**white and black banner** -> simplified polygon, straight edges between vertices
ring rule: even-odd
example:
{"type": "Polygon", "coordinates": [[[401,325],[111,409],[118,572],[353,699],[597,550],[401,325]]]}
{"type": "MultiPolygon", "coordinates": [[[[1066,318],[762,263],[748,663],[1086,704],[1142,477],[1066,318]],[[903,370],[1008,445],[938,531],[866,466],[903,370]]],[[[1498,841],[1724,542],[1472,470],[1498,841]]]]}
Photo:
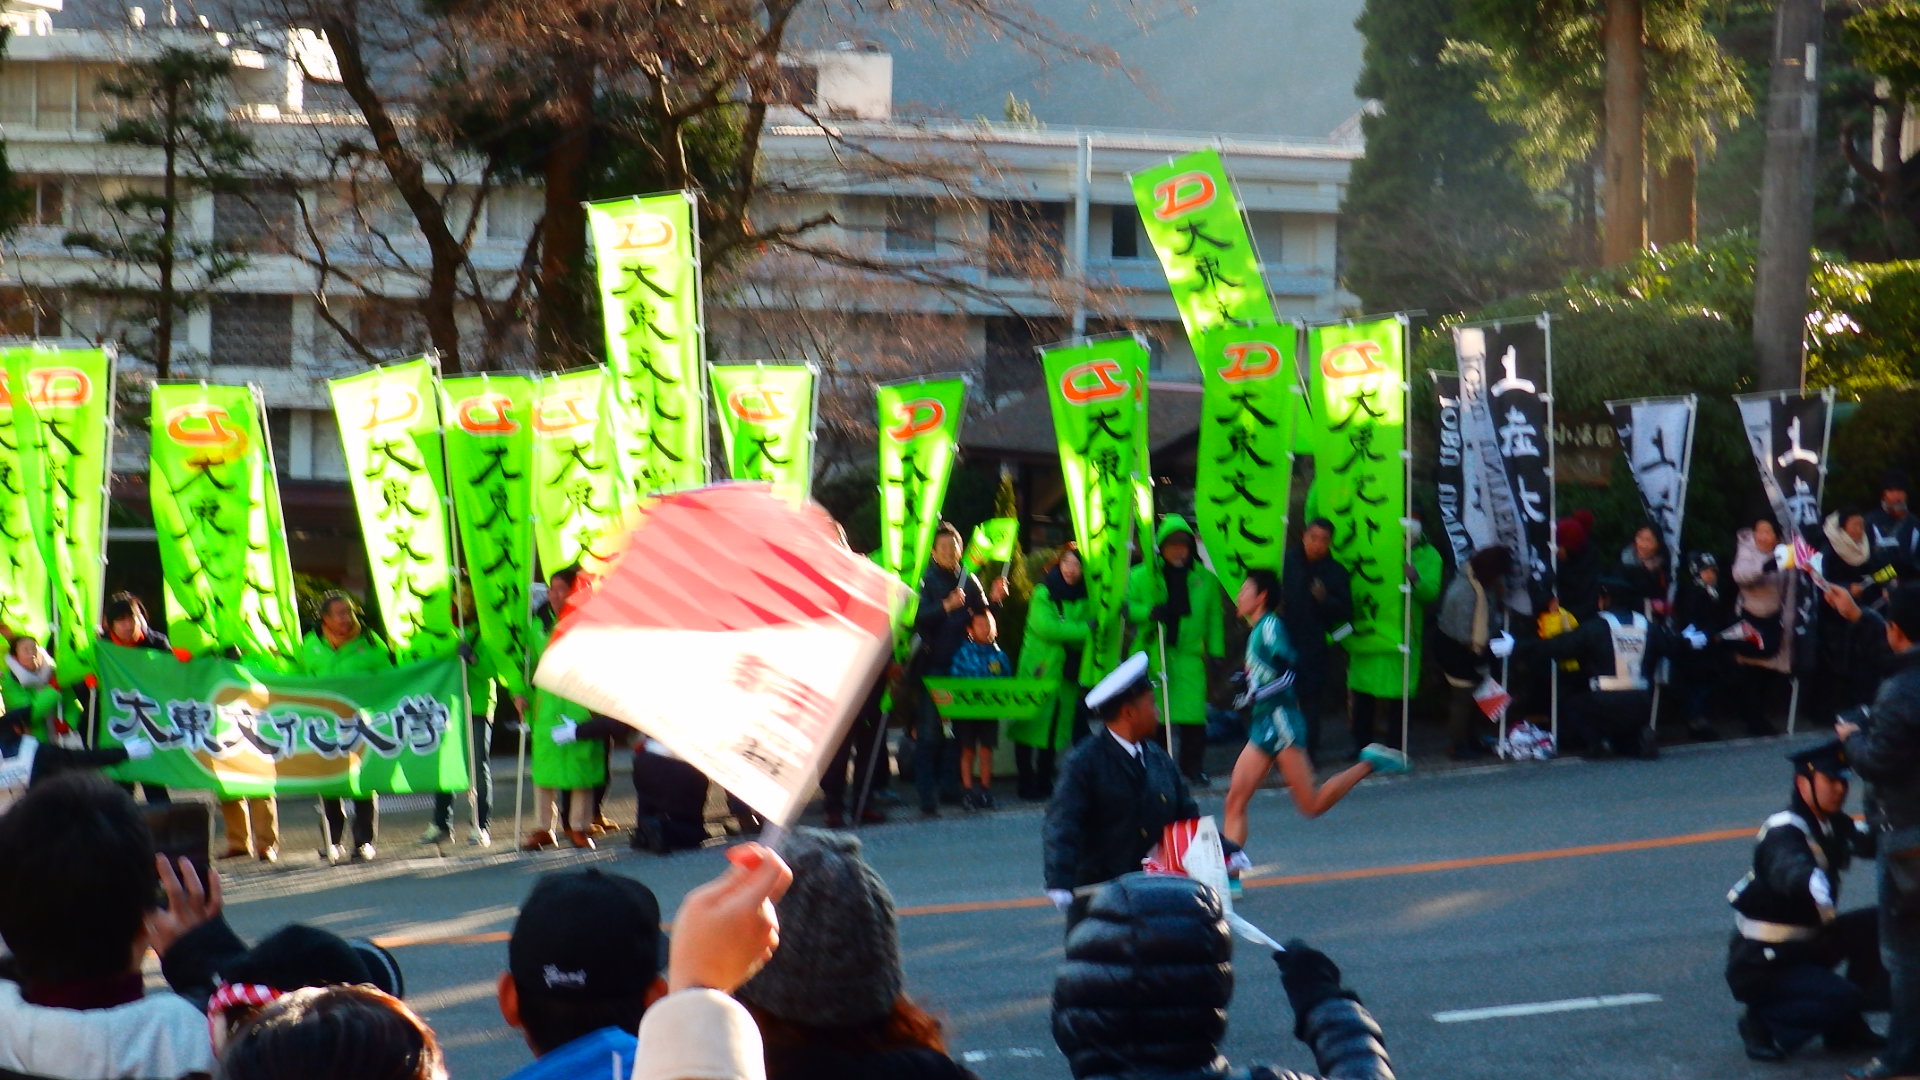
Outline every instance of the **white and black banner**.
{"type": "Polygon", "coordinates": [[[1475,549],[1474,541],[1466,527],[1466,490],[1463,472],[1464,442],[1461,429],[1460,386],[1458,373],[1431,371],[1438,408],[1438,447],[1435,471],[1436,494],[1441,524],[1456,568],[1463,570],[1475,549]]]}
{"type": "Polygon", "coordinates": [[[1466,526],[1477,547],[1497,542],[1515,552],[1517,572],[1509,591],[1509,603],[1516,611],[1532,614],[1532,595],[1545,592],[1551,580],[1554,555],[1552,510],[1551,371],[1546,327],[1543,320],[1501,325],[1455,328],[1454,337],[1460,368],[1461,427],[1465,446],[1467,501],[1466,526]]]}
{"type": "Polygon", "coordinates": [[[1822,486],[1826,470],[1825,461],[1832,408],[1832,389],[1813,394],[1778,392],[1735,396],[1742,422],[1770,506],[1780,526],[1783,543],[1819,527],[1822,486]]]}
{"type": "Polygon", "coordinates": [[[1648,518],[1661,537],[1675,566],[1680,566],[1681,540],[1698,397],[1690,395],[1682,397],[1653,398],[1606,402],[1607,407],[1648,518]]]}

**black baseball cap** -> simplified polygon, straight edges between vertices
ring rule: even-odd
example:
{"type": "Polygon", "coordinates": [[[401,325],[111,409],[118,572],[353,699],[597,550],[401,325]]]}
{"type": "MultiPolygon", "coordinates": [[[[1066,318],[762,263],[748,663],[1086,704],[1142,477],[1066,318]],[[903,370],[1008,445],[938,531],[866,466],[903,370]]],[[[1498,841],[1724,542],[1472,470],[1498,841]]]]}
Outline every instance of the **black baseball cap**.
{"type": "Polygon", "coordinates": [[[508,966],[521,996],[606,999],[641,995],[650,988],[665,968],[668,940],[661,927],[661,909],[654,893],[638,880],[589,868],[551,873],[540,878],[522,906],[508,943],[508,966]]]}
{"type": "Polygon", "coordinates": [[[384,949],[368,940],[347,940],[326,930],[301,924],[290,924],[261,939],[254,947],[220,965],[217,973],[225,983],[265,986],[284,994],[301,988],[348,984],[369,984],[397,998],[404,995],[404,981],[396,960],[384,949]]]}

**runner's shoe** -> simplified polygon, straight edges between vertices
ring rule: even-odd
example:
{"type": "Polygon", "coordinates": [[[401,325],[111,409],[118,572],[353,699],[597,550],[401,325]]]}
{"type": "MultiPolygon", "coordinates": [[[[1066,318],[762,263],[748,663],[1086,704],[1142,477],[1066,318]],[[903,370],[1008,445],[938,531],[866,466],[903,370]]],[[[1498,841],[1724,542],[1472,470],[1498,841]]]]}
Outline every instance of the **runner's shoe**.
{"type": "Polygon", "coordinates": [[[1374,775],[1394,775],[1412,772],[1412,763],[1403,752],[1379,743],[1373,743],[1362,749],[1359,754],[1360,760],[1373,766],[1374,775]]]}

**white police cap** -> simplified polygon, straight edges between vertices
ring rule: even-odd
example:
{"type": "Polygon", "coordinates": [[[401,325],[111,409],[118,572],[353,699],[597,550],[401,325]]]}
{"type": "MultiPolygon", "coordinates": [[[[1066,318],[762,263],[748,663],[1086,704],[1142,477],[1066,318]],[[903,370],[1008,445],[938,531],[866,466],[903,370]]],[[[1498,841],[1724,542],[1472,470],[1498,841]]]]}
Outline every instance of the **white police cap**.
{"type": "Polygon", "coordinates": [[[1124,661],[1112,672],[1098,682],[1085,696],[1085,703],[1092,711],[1101,712],[1110,703],[1123,703],[1152,688],[1153,683],[1149,675],[1148,655],[1143,651],[1135,653],[1124,661]]]}

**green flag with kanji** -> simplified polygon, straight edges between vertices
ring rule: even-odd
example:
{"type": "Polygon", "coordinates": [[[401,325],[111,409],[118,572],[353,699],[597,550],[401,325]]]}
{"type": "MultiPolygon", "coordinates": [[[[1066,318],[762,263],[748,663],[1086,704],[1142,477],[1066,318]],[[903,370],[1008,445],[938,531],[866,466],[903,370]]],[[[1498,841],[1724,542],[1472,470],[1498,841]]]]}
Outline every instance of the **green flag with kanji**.
{"type": "Polygon", "coordinates": [[[329,381],[369,565],[372,592],[378,603],[384,632],[399,663],[454,655],[459,645],[453,609],[453,570],[438,393],[432,364],[423,358],[329,381]]]}
{"type": "Polygon", "coordinates": [[[33,533],[52,593],[56,671],[61,681],[72,686],[90,670],[100,619],[104,565],[104,530],[112,429],[112,374],[109,356],[99,348],[67,349],[29,346],[11,349],[6,356],[9,394],[19,447],[19,464],[33,533]]]}
{"type": "Polygon", "coordinates": [[[693,192],[679,191],[588,203],[588,226],[595,252],[613,398],[622,416],[615,428],[620,453],[621,503],[626,507],[649,495],[705,485],[707,478],[704,354],[696,197],[693,192]]]}
{"type": "Polygon", "coordinates": [[[1199,533],[1214,569],[1231,596],[1249,568],[1280,569],[1287,529],[1296,419],[1300,411],[1295,362],[1297,335],[1293,326],[1264,323],[1253,327],[1223,326],[1205,333],[1197,355],[1203,380],[1203,420],[1199,429],[1194,503],[1199,533]]]}
{"type": "Polygon", "coordinates": [[[1012,559],[1018,547],[1019,524],[1016,518],[995,518],[983,521],[976,525],[966,548],[966,558],[976,568],[992,563],[1005,563],[1012,559]]]}
{"type": "Polygon", "coordinates": [[[1138,478],[1143,469],[1141,429],[1147,424],[1148,349],[1138,337],[1122,334],[1070,342],[1042,349],[1042,361],[1058,445],[1067,499],[1082,560],[1089,601],[1099,625],[1090,647],[1094,665],[1103,673],[1119,662],[1124,630],[1124,604],[1132,535],[1139,519],[1138,478]]]}
{"type": "Polygon", "coordinates": [[[609,389],[607,369],[595,365],[539,379],[535,392],[532,461],[535,542],[543,576],[578,563],[611,557],[611,544],[622,520],[614,418],[616,404],[609,389]]]}
{"type": "MultiPolygon", "coordinates": [[[[0,561],[0,624],[13,634],[25,634],[45,643],[51,627],[50,595],[44,547],[36,540],[26,481],[22,434],[28,429],[16,426],[9,371],[0,370],[0,541],[8,550],[8,557],[0,561]]],[[[11,368],[11,361],[0,356],[0,368],[11,368]]]]}
{"type": "Polygon", "coordinates": [[[1190,340],[1197,344],[1204,333],[1223,325],[1274,322],[1274,315],[1253,242],[1218,152],[1210,148],[1182,156],[1161,166],[1130,175],[1130,181],[1147,237],[1158,256],[1190,340]]]}
{"type": "MultiPolygon", "coordinates": [[[[881,507],[879,562],[916,591],[925,574],[955,458],[965,403],[965,379],[945,378],[896,383],[877,388],[880,506],[881,507]]],[[[905,631],[914,618],[914,605],[907,604],[900,615],[901,632],[896,635],[896,653],[902,653],[908,641],[905,631]]]]}
{"type": "Polygon", "coordinates": [[[481,375],[442,379],[447,469],[454,496],[457,532],[475,603],[480,652],[513,696],[527,696],[525,665],[531,651],[529,586],[533,578],[534,405],[536,384],[530,375],[481,375]]]}
{"type": "Polygon", "coordinates": [[[713,366],[710,370],[722,439],[732,479],[769,482],[776,492],[800,502],[810,497],[813,463],[816,369],[813,365],[757,365],[713,366]]]}

